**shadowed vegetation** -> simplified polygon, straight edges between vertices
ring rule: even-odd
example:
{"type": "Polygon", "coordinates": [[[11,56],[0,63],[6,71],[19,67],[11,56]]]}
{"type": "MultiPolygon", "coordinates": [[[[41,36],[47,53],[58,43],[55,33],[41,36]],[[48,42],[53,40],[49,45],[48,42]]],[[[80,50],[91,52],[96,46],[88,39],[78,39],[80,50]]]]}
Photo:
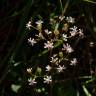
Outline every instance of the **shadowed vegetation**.
{"type": "Polygon", "coordinates": [[[96,8],[96,0],[15,0],[17,1],[11,0],[0,0],[0,57],[0,96],[96,96],[96,51],[95,53],[96,45],[96,16],[95,12],[96,8]],[[73,29],[77,27],[77,30],[73,29]],[[76,33],[70,33],[74,31],[76,33]],[[55,60],[54,62],[51,60],[55,60]]]}

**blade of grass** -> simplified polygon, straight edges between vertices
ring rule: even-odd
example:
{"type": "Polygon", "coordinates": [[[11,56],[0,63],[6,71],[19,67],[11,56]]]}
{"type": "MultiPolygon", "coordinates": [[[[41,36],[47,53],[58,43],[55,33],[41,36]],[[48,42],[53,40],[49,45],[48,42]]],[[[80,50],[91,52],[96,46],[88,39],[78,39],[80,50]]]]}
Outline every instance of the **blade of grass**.
{"type": "Polygon", "coordinates": [[[70,1],[71,0],[67,0],[67,1],[64,8],[62,12],[62,15],[63,17],[69,5],[70,1]]]}
{"type": "Polygon", "coordinates": [[[63,1],[59,0],[60,4],[61,12],[63,12],[63,7],[62,2],[63,1]]]}
{"type": "Polygon", "coordinates": [[[82,87],[86,95],[87,96],[92,96],[89,92],[85,86],[86,85],[82,85],[82,87]]]}
{"type": "Polygon", "coordinates": [[[96,4],[96,2],[95,2],[91,0],[82,0],[89,3],[93,3],[96,4]]]}

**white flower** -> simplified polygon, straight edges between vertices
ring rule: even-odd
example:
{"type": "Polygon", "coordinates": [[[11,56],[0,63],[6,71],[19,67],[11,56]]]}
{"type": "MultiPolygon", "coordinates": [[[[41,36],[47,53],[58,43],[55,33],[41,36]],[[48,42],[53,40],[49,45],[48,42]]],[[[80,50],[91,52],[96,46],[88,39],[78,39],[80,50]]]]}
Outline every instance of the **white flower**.
{"type": "Polygon", "coordinates": [[[78,31],[80,37],[84,38],[82,37],[84,37],[83,30],[79,29],[79,33],[78,31]]]}
{"type": "Polygon", "coordinates": [[[40,31],[38,35],[34,35],[37,36],[39,38],[44,39],[44,37],[42,33],[40,31]]]}
{"type": "Polygon", "coordinates": [[[46,29],[44,30],[47,35],[51,34],[52,32],[53,31],[48,31],[48,29],[46,29]]]}
{"type": "Polygon", "coordinates": [[[30,30],[32,26],[31,23],[31,21],[30,21],[26,24],[26,28],[28,28],[30,30]]]}
{"type": "Polygon", "coordinates": [[[48,50],[52,49],[54,46],[53,47],[53,42],[47,41],[47,43],[44,43],[44,48],[48,48],[48,50]]]}
{"type": "Polygon", "coordinates": [[[73,31],[72,31],[70,33],[72,38],[74,36],[78,33],[77,32],[73,31]]]}
{"type": "Polygon", "coordinates": [[[73,60],[72,59],[70,65],[76,65],[77,61],[76,57],[75,59],[74,57],[73,60]]]}
{"type": "Polygon", "coordinates": [[[78,31],[76,26],[73,27],[69,29],[73,30],[71,31],[73,32],[77,32],[78,31]]]}
{"type": "Polygon", "coordinates": [[[29,42],[31,46],[32,44],[32,46],[36,43],[37,43],[33,37],[33,39],[29,38],[28,40],[28,44],[29,42]]]}
{"type": "Polygon", "coordinates": [[[37,26],[38,25],[42,25],[43,21],[41,20],[37,20],[39,21],[36,21],[37,26]]]}
{"type": "Polygon", "coordinates": [[[63,46],[62,50],[64,50],[68,53],[74,52],[73,51],[73,50],[71,46],[67,43],[66,46],[64,43],[63,46]]]}
{"type": "Polygon", "coordinates": [[[51,66],[49,65],[46,66],[46,71],[50,71],[51,70],[51,66]]]}
{"type": "Polygon", "coordinates": [[[89,44],[90,47],[94,47],[94,42],[92,40],[89,44]]]}
{"type": "Polygon", "coordinates": [[[42,28],[42,25],[43,21],[41,20],[39,20],[35,23],[37,24],[37,28],[40,32],[42,28]]]}
{"type": "Polygon", "coordinates": [[[31,79],[33,78],[30,78],[28,79],[29,85],[33,85],[37,83],[35,80],[35,78],[31,79]]]}
{"type": "Polygon", "coordinates": [[[53,63],[57,63],[55,62],[59,59],[57,57],[53,58],[55,57],[51,57],[51,61],[49,62],[53,63]]]}
{"type": "Polygon", "coordinates": [[[65,17],[66,16],[59,16],[59,19],[62,21],[65,17]]]}
{"type": "Polygon", "coordinates": [[[59,65],[57,69],[59,73],[60,72],[61,72],[65,69],[67,68],[63,65],[64,66],[59,65]]]}
{"type": "Polygon", "coordinates": [[[28,68],[27,71],[29,73],[31,73],[32,72],[32,68],[28,68]]]}
{"type": "Polygon", "coordinates": [[[66,17],[67,22],[72,23],[76,22],[75,21],[75,19],[71,17],[66,17]]]}
{"type": "Polygon", "coordinates": [[[47,83],[48,84],[52,82],[52,77],[51,76],[48,76],[44,77],[44,83],[47,83]]]}
{"type": "Polygon", "coordinates": [[[54,63],[58,63],[58,58],[56,56],[58,55],[54,54],[52,58],[51,56],[51,61],[49,62],[54,63]]]}
{"type": "Polygon", "coordinates": [[[77,35],[77,33],[78,31],[76,26],[72,27],[74,28],[69,28],[72,30],[70,31],[71,37],[72,37],[76,35],[77,35]]]}
{"type": "Polygon", "coordinates": [[[62,34],[63,40],[66,41],[67,41],[67,35],[66,34],[62,34]]]}

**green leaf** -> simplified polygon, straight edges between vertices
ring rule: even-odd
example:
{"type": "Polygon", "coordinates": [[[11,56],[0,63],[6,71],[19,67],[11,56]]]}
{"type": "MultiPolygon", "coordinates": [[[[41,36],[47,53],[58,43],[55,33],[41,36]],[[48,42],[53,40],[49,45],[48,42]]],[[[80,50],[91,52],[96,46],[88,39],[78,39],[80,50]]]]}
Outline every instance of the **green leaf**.
{"type": "Polygon", "coordinates": [[[36,74],[34,75],[38,75],[36,76],[41,75],[42,69],[39,67],[37,67],[36,74]]]}
{"type": "Polygon", "coordinates": [[[64,42],[62,40],[58,40],[54,45],[54,49],[55,48],[62,44],[64,42]]]}
{"type": "Polygon", "coordinates": [[[49,50],[45,50],[38,55],[39,57],[47,53],[48,51],[49,50]]]}
{"type": "Polygon", "coordinates": [[[19,85],[12,84],[11,87],[12,90],[17,93],[21,86],[19,85]]]}

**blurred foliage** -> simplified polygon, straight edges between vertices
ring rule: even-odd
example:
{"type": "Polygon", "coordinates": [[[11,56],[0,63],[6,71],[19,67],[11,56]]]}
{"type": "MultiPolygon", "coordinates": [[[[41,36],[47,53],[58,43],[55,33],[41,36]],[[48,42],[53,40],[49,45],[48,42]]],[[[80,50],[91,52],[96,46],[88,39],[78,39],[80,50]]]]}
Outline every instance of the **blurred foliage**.
{"type": "MultiPolygon", "coordinates": [[[[52,16],[60,14],[62,14],[66,16],[72,16],[79,19],[77,21],[81,28],[83,28],[86,36],[78,45],[77,48],[81,47],[85,50],[79,53],[81,55],[77,56],[80,60],[80,64],[82,64],[78,66],[80,67],[75,70],[76,74],[74,74],[74,76],[69,75],[72,77],[66,79],[66,77],[64,82],[56,83],[53,84],[52,92],[52,96],[96,96],[96,56],[95,52],[96,46],[96,16],[95,12],[96,8],[96,1],[94,0],[18,0],[14,1],[10,0],[0,0],[0,52],[0,96],[49,96],[48,93],[50,89],[49,88],[51,87],[47,86],[46,85],[45,89],[43,84],[39,84],[36,88],[28,85],[28,82],[26,82],[28,78],[28,74],[26,72],[26,68],[31,67],[29,66],[34,66],[34,71],[36,66],[37,65],[41,62],[42,63],[39,67],[44,67],[48,60],[47,56],[48,54],[47,50],[43,51],[44,52],[37,50],[42,47],[30,47],[27,43],[27,39],[33,34],[24,29],[26,25],[31,16],[32,17],[36,19],[41,18],[45,18],[45,22],[49,19],[50,15],[52,16]],[[94,42],[94,46],[92,48],[88,45],[90,41],[94,42]],[[90,73],[90,66],[91,68],[92,73],[93,71],[93,74],[90,73]],[[90,59],[92,58],[91,65],[90,63],[90,59]]],[[[36,72],[38,72],[35,74],[43,74],[41,69],[38,67],[36,72]]],[[[56,42],[55,47],[59,46],[61,42],[56,42]]],[[[66,75],[72,74],[66,72],[66,75]]],[[[62,78],[62,73],[61,76],[62,78]]]]}

